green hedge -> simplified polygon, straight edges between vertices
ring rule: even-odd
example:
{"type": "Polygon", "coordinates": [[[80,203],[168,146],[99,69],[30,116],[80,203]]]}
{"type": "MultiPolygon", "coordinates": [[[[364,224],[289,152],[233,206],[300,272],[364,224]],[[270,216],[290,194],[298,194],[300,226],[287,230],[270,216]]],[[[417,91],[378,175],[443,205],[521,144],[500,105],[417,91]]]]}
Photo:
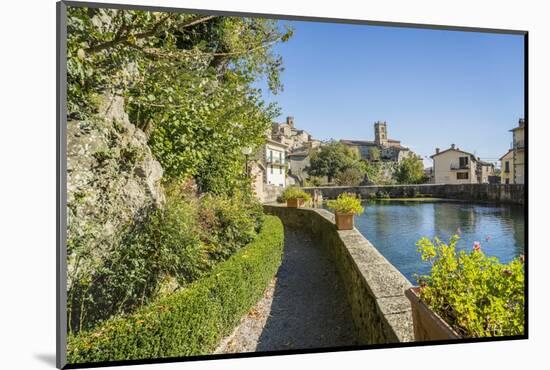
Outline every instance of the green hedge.
{"type": "Polygon", "coordinates": [[[221,339],[232,331],[242,317],[261,297],[268,284],[275,274],[281,262],[284,236],[282,222],[276,217],[267,215],[261,231],[256,239],[227,260],[218,264],[209,275],[196,281],[184,290],[173,294],[141,309],[132,315],[112,318],[93,330],[68,337],[67,358],[70,364],[106,361],[199,355],[212,353],[221,339]]]}

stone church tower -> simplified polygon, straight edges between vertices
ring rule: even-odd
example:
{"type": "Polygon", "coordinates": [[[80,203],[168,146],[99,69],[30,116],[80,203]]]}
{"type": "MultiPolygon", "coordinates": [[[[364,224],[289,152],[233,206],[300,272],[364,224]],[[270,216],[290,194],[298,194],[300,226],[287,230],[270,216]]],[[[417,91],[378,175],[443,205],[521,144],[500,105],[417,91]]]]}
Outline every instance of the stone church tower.
{"type": "Polygon", "coordinates": [[[386,122],[378,121],[374,123],[375,139],[375,143],[380,146],[386,147],[388,144],[388,138],[387,131],[386,122]]]}

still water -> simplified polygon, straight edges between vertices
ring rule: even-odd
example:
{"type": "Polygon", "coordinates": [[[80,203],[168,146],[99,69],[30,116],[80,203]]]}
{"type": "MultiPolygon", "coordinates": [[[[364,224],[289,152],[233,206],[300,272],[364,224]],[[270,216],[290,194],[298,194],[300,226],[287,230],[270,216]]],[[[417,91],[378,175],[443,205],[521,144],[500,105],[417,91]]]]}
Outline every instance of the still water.
{"type": "Polygon", "coordinates": [[[471,250],[474,242],[479,241],[485,254],[497,257],[502,262],[508,262],[523,253],[525,241],[524,209],[520,206],[504,205],[492,205],[445,201],[426,202],[414,201],[385,200],[363,202],[365,212],[355,218],[355,226],[384,256],[413,283],[416,283],[415,274],[428,274],[431,265],[422,261],[415,245],[420,238],[425,236],[431,239],[436,236],[446,242],[454,234],[460,234],[461,238],[457,244],[458,249],[471,250]]]}

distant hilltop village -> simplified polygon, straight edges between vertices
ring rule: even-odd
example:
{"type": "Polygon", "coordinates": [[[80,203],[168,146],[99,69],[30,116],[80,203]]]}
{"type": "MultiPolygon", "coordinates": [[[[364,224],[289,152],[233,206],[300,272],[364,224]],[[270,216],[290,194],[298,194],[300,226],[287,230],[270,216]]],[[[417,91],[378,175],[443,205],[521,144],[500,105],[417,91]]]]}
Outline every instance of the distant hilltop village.
{"type": "Polygon", "coordinates": [[[294,125],[294,117],[289,116],[284,123],[272,123],[271,139],[279,142],[287,146],[290,152],[311,149],[319,147],[321,143],[319,140],[314,140],[310,134],[304,130],[297,129],[294,125]]]}
{"type": "MultiPolygon", "coordinates": [[[[256,193],[260,199],[266,202],[274,201],[284,187],[291,185],[303,186],[310,177],[306,170],[310,166],[311,154],[325,144],[306,131],[296,127],[294,117],[288,116],[283,123],[273,122],[266,135],[266,142],[253,160],[250,169],[256,193]]],[[[502,169],[496,169],[494,163],[485,162],[471,153],[461,150],[454,143],[446,150],[436,149],[435,153],[429,157],[433,160],[433,166],[425,169],[426,183],[446,184],[487,183],[520,184],[524,183],[524,152],[526,148],[524,135],[525,121],[520,118],[518,126],[510,130],[513,134],[513,141],[510,149],[500,159],[502,169]]],[[[341,139],[340,143],[357,150],[363,160],[376,164],[379,169],[378,183],[395,183],[394,176],[401,162],[410,157],[423,158],[409,148],[402,145],[400,140],[390,139],[388,135],[388,125],[386,121],[375,121],[374,126],[374,140],[341,139]]]]}
{"type": "MultiPolygon", "coordinates": [[[[255,191],[263,201],[272,201],[279,194],[282,188],[291,185],[298,185],[303,186],[308,178],[307,168],[310,164],[311,154],[315,150],[323,145],[321,141],[313,138],[311,134],[306,131],[296,127],[294,117],[288,116],[285,121],[281,123],[273,122],[265,144],[262,147],[251,170],[255,180],[255,191]]],[[[404,159],[416,155],[409,148],[402,146],[399,140],[389,139],[387,135],[387,122],[377,121],[374,125],[374,141],[350,140],[340,140],[341,143],[358,151],[362,159],[373,162],[378,162],[381,167],[381,176],[385,181],[389,181],[396,169],[398,163],[404,159]]]]}

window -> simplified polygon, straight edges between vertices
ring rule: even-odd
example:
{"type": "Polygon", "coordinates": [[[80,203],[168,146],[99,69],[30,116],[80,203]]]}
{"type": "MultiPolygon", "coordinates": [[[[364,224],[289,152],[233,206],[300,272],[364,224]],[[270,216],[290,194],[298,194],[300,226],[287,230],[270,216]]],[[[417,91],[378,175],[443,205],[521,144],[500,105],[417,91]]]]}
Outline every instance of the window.
{"type": "Polygon", "coordinates": [[[279,167],[280,171],[280,175],[281,174],[283,173],[282,168],[283,167],[279,167]]]}
{"type": "Polygon", "coordinates": [[[505,173],[509,173],[510,171],[510,166],[509,161],[506,161],[505,164],[505,173]]]}
{"type": "Polygon", "coordinates": [[[505,179],[505,184],[509,184],[510,183],[510,179],[505,179]]]}
{"type": "Polygon", "coordinates": [[[457,172],[457,180],[467,180],[468,178],[468,173],[466,172],[457,172]]]}
{"type": "Polygon", "coordinates": [[[467,157],[460,157],[459,160],[459,167],[462,168],[467,168],[468,166],[468,159],[470,159],[466,156],[467,157]]]}
{"type": "Polygon", "coordinates": [[[270,150],[270,162],[274,161],[273,160],[273,152],[274,151],[270,150]]]}
{"type": "Polygon", "coordinates": [[[282,152],[279,152],[279,162],[282,163],[282,152]]]}
{"type": "Polygon", "coordinates": [[[270,173],[273,174],[273,165],[271,165],[270,168],[270,173]]]}

